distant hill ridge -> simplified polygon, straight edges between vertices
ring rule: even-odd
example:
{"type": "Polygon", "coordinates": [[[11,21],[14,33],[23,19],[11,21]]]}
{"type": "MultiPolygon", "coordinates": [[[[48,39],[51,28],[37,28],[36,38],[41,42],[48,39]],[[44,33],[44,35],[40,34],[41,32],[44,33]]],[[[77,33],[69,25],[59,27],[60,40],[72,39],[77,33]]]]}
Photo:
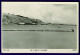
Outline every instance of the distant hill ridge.
{"type": "Polygon", "coordinates": [[[3,13],[2,14],[2,24],[7,25],[14,24],[18,24],[22,23],[27,24],[35,24],[39,25],[37,24],[46,25],[64,25],[73,26],[77,26],[74,24],[66,24],[54,23],[46,23],[41,20],[37,19],[33,19],[28,17],[25,17],[20,15],[16,15],[8,13],[9,14],[3,13]]]}
{"type": "Polygon", "coordinates": [[[32,23],[39,24],[44,23],[42,20],[29,18],[30,17],[26,17],[19,15],[10,14],[8,13],[9,14],[3,13],[2,16],[2,24],[12,24],[25,23],[32,23]]]}

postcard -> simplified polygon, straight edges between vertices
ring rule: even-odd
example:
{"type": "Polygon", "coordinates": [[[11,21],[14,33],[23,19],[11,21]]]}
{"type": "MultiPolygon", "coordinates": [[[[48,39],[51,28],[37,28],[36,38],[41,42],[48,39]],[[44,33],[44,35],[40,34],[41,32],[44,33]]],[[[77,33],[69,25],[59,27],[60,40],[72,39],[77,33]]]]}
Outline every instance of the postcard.
{"type": "Polygon", "coordinates": [[[4,53],[78,53],[79,49],[78,42],[79,44],[79,27],[78,29],[79,23],[79,12],[78,14],[79,10],[79,6],[78,2],[1,2],[1,44],[2,42],[1,47],[1,52],[4,53]]]}

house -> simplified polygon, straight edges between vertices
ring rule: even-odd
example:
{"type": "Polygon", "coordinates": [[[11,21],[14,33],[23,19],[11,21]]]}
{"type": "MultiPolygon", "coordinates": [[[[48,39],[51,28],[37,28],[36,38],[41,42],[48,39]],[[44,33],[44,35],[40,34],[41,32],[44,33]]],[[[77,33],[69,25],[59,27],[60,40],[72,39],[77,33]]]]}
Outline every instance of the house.
{"type": "Polygon", "coordinates": [[[21,22],[16,24],[20,25],[25,25],[25,23],[21,22]]]}

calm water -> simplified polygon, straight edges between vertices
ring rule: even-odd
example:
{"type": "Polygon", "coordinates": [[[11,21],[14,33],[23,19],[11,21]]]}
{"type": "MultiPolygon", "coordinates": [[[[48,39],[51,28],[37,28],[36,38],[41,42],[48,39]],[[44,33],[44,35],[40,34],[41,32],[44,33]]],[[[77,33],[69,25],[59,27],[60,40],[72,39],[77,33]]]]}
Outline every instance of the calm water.
{"type": "Polygon", "coordinates": [[[26,47],[26,49],[30,48],[33,49],[37,48],[40,49],[38,48],[42,49],[40,48],[49,49],[72,49],[76,48],[76,41],[77,41],[76,37],[77,39],[76,26],[66,26],[52,25],[54,26],[50,25],[4,25],[2,28],[2,30],[41,30],[45,29],[46,31],[46,29],[53,30],[69,30],[73,28],[74,30],[74,32],[50,32],[42,31],[44,32],[38,31],[33,32],[35,31],[2,31],[2,37],[3,41],[2,39],[3,43],[2,41],[3,45],[3,48],[13,48],[16,49],[14,48],[21,49],[25,49],[26,47]]]}

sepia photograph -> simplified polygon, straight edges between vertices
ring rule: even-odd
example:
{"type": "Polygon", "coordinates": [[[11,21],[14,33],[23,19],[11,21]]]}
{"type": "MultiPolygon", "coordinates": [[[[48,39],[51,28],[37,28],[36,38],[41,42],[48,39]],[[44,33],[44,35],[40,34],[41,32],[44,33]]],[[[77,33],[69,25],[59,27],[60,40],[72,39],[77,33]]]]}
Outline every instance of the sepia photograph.
{"type": "Polygon", "coordinates": [[[79,16],[79,9],[78,11],[79,7],[78,2],[1,2],[1,43],[2,53],[78,53],[78,40],[79,42],[78,29],[79,22],[78,18],[79,20],[78,14],[79,16]]]}

